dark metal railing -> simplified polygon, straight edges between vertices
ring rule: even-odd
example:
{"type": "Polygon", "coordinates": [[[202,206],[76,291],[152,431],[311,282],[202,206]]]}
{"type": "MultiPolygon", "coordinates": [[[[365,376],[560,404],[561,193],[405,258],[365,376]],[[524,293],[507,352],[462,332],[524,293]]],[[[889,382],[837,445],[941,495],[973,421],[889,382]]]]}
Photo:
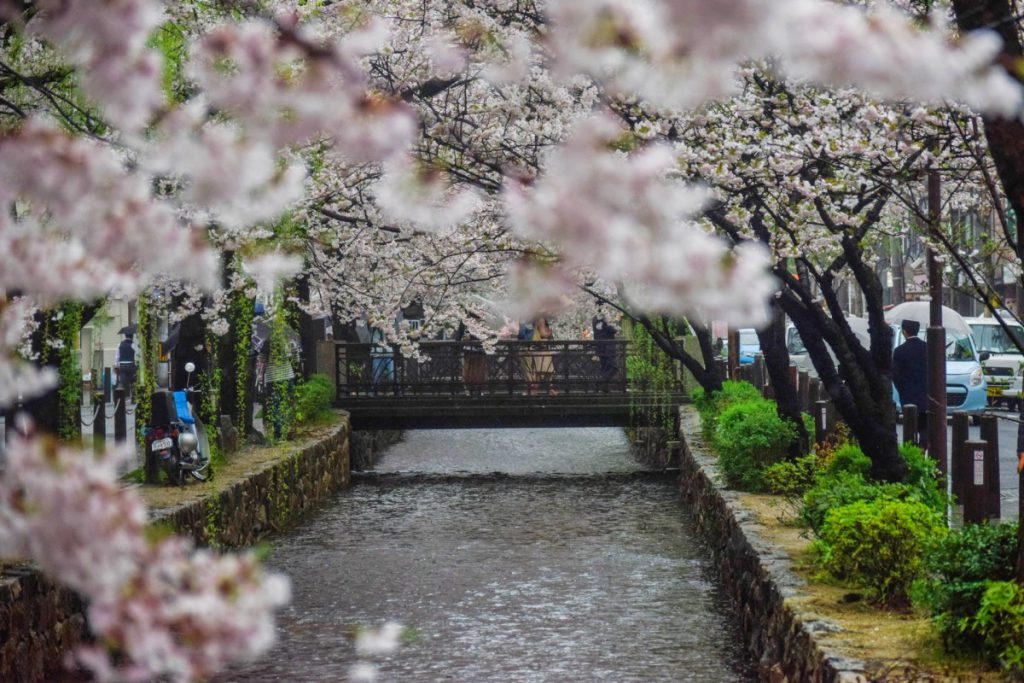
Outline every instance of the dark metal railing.
{"type": "Polygon", "coordinates": [[[569,340],[565,341],[499,341],[489,354],[478,341],[426,341],[419,344],[419,357],[405,357],[397,349],[377,344],[335,343],[335,370],[339,397],[365,396],[392,397],[402,396],[463,395],[498,396],[526,395],[628,393],[625,368],[629,342],[624,340],[569,340]]]}

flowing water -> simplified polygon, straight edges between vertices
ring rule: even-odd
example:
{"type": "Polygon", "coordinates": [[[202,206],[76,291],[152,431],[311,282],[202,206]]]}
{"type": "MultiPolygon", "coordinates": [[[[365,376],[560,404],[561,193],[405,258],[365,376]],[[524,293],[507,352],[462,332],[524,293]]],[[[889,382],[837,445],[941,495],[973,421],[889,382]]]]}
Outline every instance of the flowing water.
{"type": "Polygon", "coordinates": [[[226,681],[342,681],[356,657],[348,635],[355,625],[376,626],[392,619],[403,623],[415,637],[378,663],[380,681],[622,682],[755,680],[730,610],[671,478],[642,472],[630,456],[620,429],[409,431],[405,441],[389,449],[373,474],[357,477],[356,483],[297,529],[273,542],[268,564],[292,577],[294,603],[279,615],[280,643],[269,655],[220,679],[226,681]]]}

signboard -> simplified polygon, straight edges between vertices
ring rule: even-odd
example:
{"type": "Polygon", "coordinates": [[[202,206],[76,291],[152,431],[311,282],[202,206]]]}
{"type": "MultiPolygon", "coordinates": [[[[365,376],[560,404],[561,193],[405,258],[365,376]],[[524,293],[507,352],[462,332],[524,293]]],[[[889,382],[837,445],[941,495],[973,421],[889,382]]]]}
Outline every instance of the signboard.
{"type": "Polygon", "coordinates": [[[973,469],[973,485],[978,486],[984,486],[984,450],[974,450],[973,469]]]}

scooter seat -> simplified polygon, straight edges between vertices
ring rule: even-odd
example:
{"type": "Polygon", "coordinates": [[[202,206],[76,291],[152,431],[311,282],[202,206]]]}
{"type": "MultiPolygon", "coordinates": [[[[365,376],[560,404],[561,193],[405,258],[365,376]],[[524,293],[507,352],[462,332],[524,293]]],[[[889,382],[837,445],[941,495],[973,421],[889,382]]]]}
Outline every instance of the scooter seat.
{"type": "Polygon", "coordinates": [[[195,420],[191,413],[191,408],[188,402],[186,392],[182,391],[173,391],[175,407],[178,419],[183,423],[187,425],[195,424],[195,420]]]}

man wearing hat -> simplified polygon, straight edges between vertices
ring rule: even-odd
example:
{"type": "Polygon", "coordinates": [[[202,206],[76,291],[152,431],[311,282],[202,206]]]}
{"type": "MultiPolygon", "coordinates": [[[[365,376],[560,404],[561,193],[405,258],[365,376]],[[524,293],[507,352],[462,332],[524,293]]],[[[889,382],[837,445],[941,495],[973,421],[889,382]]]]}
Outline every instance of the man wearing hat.
{"type": "Polygon", "coordinates": [[[920,329],[920,322],[905,319],[901,323],[901,331],[905,341],[893,351],[893,381],[902,405],[912,404],[918,406],[918,445],[927,449],[928,380],[927,344],[917,336],[920,329]]]}

